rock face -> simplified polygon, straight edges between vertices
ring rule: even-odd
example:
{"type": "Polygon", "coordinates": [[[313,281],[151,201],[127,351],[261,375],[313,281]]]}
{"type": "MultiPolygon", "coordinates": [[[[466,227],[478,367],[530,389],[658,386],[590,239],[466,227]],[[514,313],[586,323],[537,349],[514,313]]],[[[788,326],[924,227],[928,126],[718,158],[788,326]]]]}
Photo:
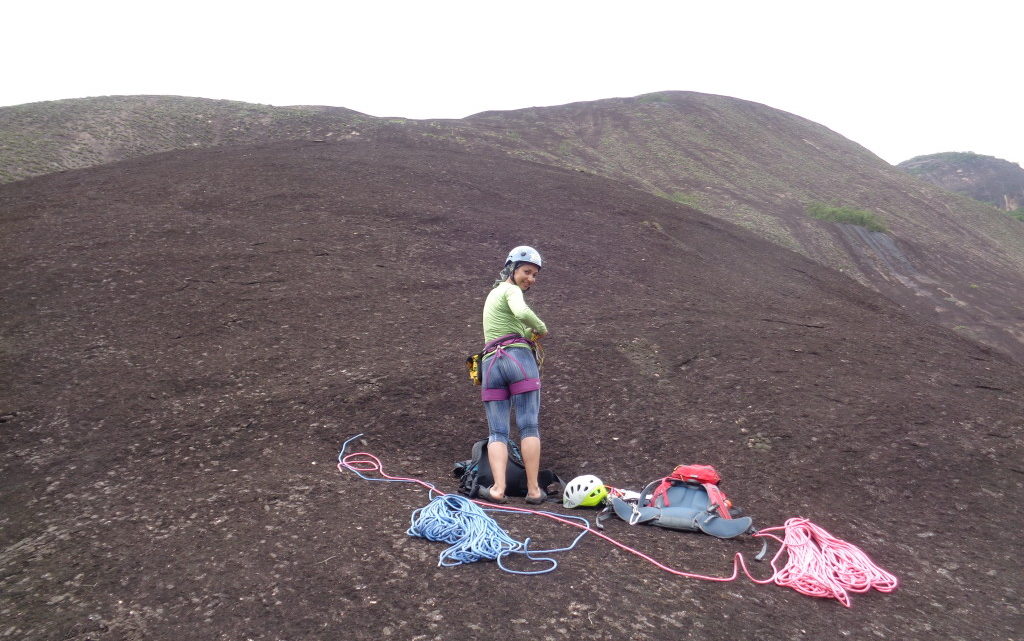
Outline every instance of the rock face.
{"type": "Polygon", "coordinates": [[[463,151],[503,155],[579,173],[604,177],[737,225],[866,285],[934,322],[1024,360],[1024,326],[1018,292],[1024,291],[1024,225],[982,203],[964,198],[900,171],[863,147],[814,122],[768,106],[725,96],[671,91],[638,96],[509,111],[484,112],[459,120],[417,120],[372,117],[346,109],[322,107],[279,107],[177,97],[129,96],[48,102],[0,109],[0,141],[14,141],[0,147],[0,182],[151,155],[160,152],[296,141],[336,144],[395,143],[446,152],[463,151]],[[855,225],[817,220],[806,213],[813,202],[865,210],[883,221],[886,231],[865,233],[855,225]]]}
{"type": "Polygon", "coordinates": [[[948,190],[963,194],[976,200],[992,204],[1006,211],[1011,211],[1024,208],[1024,170],[1018,164],[993,157],[967,152],[947,152],[916,157],[898,164],[898,168],[948,190]]]}
{"type": "MultiPolygon", "coordinates": [[[[1021,445],[1024,428],[1024,371],[1001,354],[928,322],[857,282],[737,225],[607,178],[512,157],[496,150],[446,150],[414,137],[384,143],[363,136],[340,144],[291,141],[182,150],[0,185],[0,638],[27,641],[242,639],[288,641],[504,638],[606,641],[657,639],[808,639],[1019,639],[1020,523],[1024,522],[1021,445]],[[481,343],[480,308],[510,246],[533,244],[545,255],[545,270],[527,300],[548,325],[541,420],[544,464],[568,479],[585,472],[632,490],[686,462],[715,464],[729,496],[767,528],[801,515],[861,548],[903,583],[894,594],[854,594],[853,611],[776,586],[702,581],[667,574],[589,533],[549,576],[510,577],[491,563],[437,567],[443,544],[407,536],[410,514],[428,502],[427,492],[397,483],[370,483],[333,469],[341,442],[364,431],[351,447],[380,456],[389,474],[418,477],[454,492],[451,468],[487,430],[478,389],[466,381],[463,358],[481,343]],[[486,608],[475,595],[502,595],[486,608]]],[[[682,571],[727,578],[736,552],[750,559],[761,545],[749,536],[730,541],[615,521],[606,534],[682,571]]],[[[538,517],[495,512],[500,525],[535,550],[567,546],[580,531],[538,517]]],[[[851,230],[849,243],[868,243],[899,273],[910,273],[904,248],[851,230]]],[[[515,555],[508,566],[529,571],[548,567],[515,555]]],[[[594,519],[596,512],[552,505],[547,510],[594,519]]],[[[764,580],[772,569],[752,562],[751,573],[764,580]]]]}

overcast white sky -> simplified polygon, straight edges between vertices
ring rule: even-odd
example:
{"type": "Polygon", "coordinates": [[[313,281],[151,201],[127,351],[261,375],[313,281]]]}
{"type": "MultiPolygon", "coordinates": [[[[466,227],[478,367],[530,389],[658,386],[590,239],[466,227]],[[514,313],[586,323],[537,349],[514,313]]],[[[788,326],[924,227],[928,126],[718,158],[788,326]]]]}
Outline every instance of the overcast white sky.
{"type": "Polygon", "coordinates": [[[522,108],[669,90],[687,90],[727,95],[759,102],[814,120],[861,144],[891,163],[939,151],[972,151],[1024,164],[1023,2],[1019,0],[803,2],[771,1],[529,1],[311,2],[303,0],[275,3],[179,0],[167,3],[98,1],[22,3],[4,9],[0,53],[5,61],[0,106],[97,95],[163,94],[239,100],[277,105],[318,104],[346,107],[377,116],[455,119],[485,110],[522,108]]]}

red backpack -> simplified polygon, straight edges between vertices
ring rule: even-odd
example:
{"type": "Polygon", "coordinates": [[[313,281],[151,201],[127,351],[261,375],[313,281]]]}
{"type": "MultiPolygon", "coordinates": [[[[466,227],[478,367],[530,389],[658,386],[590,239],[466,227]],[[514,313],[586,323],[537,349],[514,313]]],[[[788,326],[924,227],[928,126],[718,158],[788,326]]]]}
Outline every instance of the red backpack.
{"type": "Polygon", "coordinates": [[[663,478],[652,494],[648,504],[654,504],[656,499],[660,496],[664,507],[670,507],[667,491],[675,483],[685,483],[702,485],[707,492],[710,503],[716,507],[720,517],[727,519],[731,519],[730,509],[732,504],[718,486],[721,479],[720,475],[714,467],[706,465],[678,465],[669,476],[663,478]]]}

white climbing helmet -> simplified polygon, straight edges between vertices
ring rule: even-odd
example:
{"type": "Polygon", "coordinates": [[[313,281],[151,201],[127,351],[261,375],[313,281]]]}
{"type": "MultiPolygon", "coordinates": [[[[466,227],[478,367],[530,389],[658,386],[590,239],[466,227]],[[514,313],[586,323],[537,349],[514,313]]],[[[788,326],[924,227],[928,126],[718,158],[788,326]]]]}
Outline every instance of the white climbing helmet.
{"type": "Polygon", "coordinates": [[[587,507],[599,505],[608,494],[608,490],[599,478],[593,475],[583,475],[573,479],[567,484],[563,493],[563,506],[569,508],[581,506],[587,507]]]}
{"type": "Polygon", "coordinates": [[[506,259],[505,265],[518,262],[527,262],[536,265],[538,268],[542,267],[542,259],[540,253],[532,247],[528,246],[518,246],[511,250],[506,259]]]}

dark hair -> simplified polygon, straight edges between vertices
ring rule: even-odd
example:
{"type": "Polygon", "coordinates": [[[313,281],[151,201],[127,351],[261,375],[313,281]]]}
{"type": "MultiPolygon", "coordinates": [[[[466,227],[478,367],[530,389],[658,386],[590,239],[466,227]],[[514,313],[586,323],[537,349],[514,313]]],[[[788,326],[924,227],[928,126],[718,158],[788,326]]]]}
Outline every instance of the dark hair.
{"type": "Polygon", "coordinates": [[[498,277],[492,285],[492,289],[496,287],[507,280],[522,263],[518,261],[513,263],[511,262],[505,264],[505,265],[499,273],[498,277]]]}

